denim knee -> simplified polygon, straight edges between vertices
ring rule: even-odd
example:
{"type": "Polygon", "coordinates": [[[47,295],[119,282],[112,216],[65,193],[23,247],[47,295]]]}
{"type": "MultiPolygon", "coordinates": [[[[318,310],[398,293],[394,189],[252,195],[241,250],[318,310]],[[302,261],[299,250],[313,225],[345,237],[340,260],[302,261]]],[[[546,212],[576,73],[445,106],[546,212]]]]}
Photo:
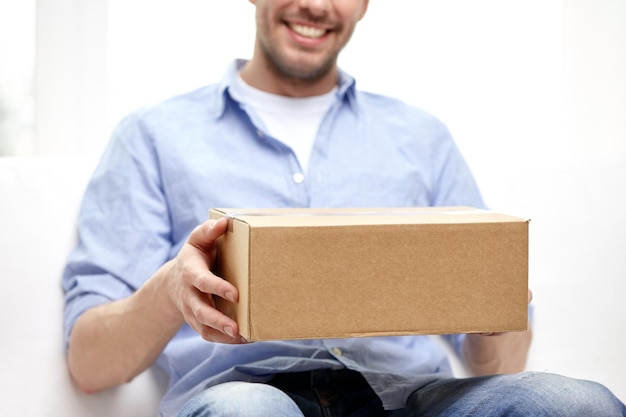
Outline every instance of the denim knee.
{"type": "Polygon", "coordinates": [[[610,417],[621,417],[626,416],[626,406],[604,386],[596,382],[570,378],[555,374],[535,372],[528,372],[516,375],[519,379],[528,381],[527,387],[521,387],[527,392],[530,399],[536,398],[535,408],[545,415],[575,417],[599,416],[610,417]]]}
{"type": "Polygon", "coordinates": [[[555,417],[587,417],[591,416],[618,417],[626,417],[626,407],[606,387],[594,382],[574,379],[554,374],[538,372],[527,372],[518,374],[489,376],[463,379],[450,379],[437,381],[415,392],[409,399],[407,407],[411,416],[471,416],[478,415],[488,417],[512,416],[555,417]]]}
{"type": "Polygon", "coordinates": [[[221,384],[208,388],[191,399],[179,413],[178,417],[299,417],[303,417],[303,415],[293,400],[281,390],[265,384],[234,381],[221,384]]]}

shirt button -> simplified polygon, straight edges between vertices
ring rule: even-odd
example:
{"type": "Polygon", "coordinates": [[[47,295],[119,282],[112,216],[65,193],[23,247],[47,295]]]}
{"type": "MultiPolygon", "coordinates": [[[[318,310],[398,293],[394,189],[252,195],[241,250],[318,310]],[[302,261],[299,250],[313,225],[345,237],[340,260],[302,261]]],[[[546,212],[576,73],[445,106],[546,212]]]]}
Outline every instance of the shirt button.
{"type": "Polygon", "coordinates": [[[300,173],[297,173],[293,175],[293,181],[298,184],[301,184],[304,180],[305,179],[304,174],[300,173]]]}
{"type": "Polygon", "coordinates": [[[337,356],[342,356],[343,354],[342,350],[340,348],[336,347],[335,346],[332,350],[332,353],[337,356]]]}
{"type": "Polygon", "coordinates": [[[265,137],[264,136],[264,133],[259,129],[257,129],[257,133],[256,131],[258,137],[261,138],[265,137]]]}

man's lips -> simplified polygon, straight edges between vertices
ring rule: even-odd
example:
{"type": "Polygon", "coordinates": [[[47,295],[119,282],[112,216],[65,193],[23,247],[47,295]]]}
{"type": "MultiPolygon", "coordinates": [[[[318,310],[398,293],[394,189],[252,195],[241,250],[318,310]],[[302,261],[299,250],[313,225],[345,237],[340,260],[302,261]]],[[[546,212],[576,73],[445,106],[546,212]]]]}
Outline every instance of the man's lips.
{"type": "Polygon", "coordinates": [[[302,37],[310,39],[318,39],[324,36],[327,32],[327,30],[322,28],[296,23],[287,23],[288,27],[296,34],[302,37]]]}

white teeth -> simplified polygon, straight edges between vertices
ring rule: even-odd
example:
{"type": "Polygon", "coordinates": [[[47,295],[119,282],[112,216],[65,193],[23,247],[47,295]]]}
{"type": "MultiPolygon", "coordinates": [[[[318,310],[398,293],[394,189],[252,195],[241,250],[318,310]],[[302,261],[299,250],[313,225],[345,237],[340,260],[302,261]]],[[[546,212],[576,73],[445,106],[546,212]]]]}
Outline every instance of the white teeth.
{"type": "Polygon", "coordinates": [[[304,37],[311,38],[319,38],[325,34],[326,30],[303,25],[295,24],[290,24],[290,28],[299,35],[304,37]]]}

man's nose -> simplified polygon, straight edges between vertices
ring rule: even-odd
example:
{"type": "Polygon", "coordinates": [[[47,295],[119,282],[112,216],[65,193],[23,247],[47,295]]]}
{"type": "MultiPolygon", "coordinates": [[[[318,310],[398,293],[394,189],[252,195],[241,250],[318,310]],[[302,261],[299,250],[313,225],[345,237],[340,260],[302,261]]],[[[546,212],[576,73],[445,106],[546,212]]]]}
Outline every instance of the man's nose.
{"type": "Polygon", "coordinates": [[[322,15],[327,14],[332,4],[332,0],[299,0],[298,3],[301,8],[308,9],[312,15],[322,15]]]}

